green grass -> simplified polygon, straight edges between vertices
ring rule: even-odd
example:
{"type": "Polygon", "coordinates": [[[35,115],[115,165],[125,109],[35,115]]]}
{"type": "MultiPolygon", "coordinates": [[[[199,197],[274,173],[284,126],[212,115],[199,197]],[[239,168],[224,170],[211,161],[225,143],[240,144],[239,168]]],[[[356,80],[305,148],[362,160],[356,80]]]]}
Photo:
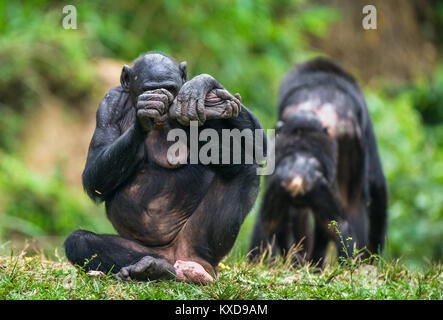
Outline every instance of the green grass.
{"type": "Polygon", "coordinates": [[[218,280],[205,286],[175,281],[151,282],[123,282],[116,280],[110,275],[102,277],[88,275],[72,267],[65,258],[57,255],[52,261],[41,255],[27,257],[23,252],[0,257],[0,300],[25,300],[118,299],[232,299],[237,300],[262,299],[266,300],[283,299],[364,299],[377,300],[381,299],[442,300],[443,270],[441,264],[431,264],[420,270],[409,270],[397,260],[387,261],[380,258],[375,264],[371,265],[355,261],[346,266],[332,264],[323,270],[318,270],[311,266],[302,266],[292,267],[289,262],[279,258],[272,265],[265,259],[260,263],[252,265],[239,258],[227,264],[229,269],[220,270],[218,280]]]}

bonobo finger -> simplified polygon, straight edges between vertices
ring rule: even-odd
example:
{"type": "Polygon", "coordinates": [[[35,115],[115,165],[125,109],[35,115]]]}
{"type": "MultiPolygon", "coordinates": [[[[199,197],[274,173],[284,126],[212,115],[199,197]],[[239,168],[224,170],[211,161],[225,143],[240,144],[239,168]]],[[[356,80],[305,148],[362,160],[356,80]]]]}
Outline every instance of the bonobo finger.
{"type": "Polygon", "coordinates": [[[157,104],[157,103],[164,104],[162,101],[148,100],[138,100],[137,103],[136,108],[139,109],[144,109],[148,107],[148,105],[151,105],[151,107],[157,104]]]}
{"type": "Polygon", "coordinates": [[[147,115],[151,118],[156,119],[161,117],[161,113],[158,110],[154,109],[145,109],[147,115]]]}
{"type": "Polygon", "coordinates": [[[137,118],[141,120],[144,120],[149,118],[149,117],[148,113],[146,109],[141,109],[137,111],[137,118]]]}
{"type": "Polygon", "coordinates": [[[225,89],[213,89],[215,90],[211,90],[220,98],[226,100],[232,100],[236,99],[230,92],[225,89]]]}
{"type": "Polygon", "coordinates": [[[172,107],[173,117],[173,118],[177,119],[178,118],[181,116],[182,108],[183,106],[181,102],[176,98],[175,99],[172,104],[170,108],[171,109],[172,107]]]}
{"type": "Polygon", "coordinates": [[[168,104],[171,104],[172,103],[174,99],[174,95],[171,92],[164,88],[160,88],[159,91],[168,98],[168,104]]]}
{"type": "Polygon", "coordinates": [[[144,92],[142,95],[145,95],[152,96],[154,99],[163,101],[166,105],[167,105],[171,104],[174,99],[174,97],[171,92],[170,93],[167,89],[161,88],[153,90],[144,92]]]}
{"type": "Polygon", "coordinates": [[[236,103],[239,107],[240,110],[241,108],[241,101],[239,99],[235,98],[232,100],[232,101],[236,103]]]}
{"type": "Polygon", "coordinates": [[[125,277],[129,277],[129,272],[127,268],[122,268],[121,271],[121,275],[125,277]]]}
{"type": "Polygon", "coordinates": [[[205,98],[205,103],[213,103],[220,102],[221,100],[216,94],[213,89],[210,91],[209,91],[205,98]]]}
{"type": "Polygon", "coordinates": [[[173,98],[173,96],[171,92],[164,88],[157,88],[159,89],[147,90],[144,92],[142,93],[151,94],[160,94],[167,95],[169,97],[173,98]]]}
{"type": "Polygon", "coordinates": [[[242,100],[241,95],[238,93],[237,92],[234,96],[241,102],[242,100]]]}
{"type": "Polygon", "coordinates": [[[240,111],[240,107],[239,104],[238,104],[234,101],[230,101],[230,102],[232,109],[232,117],[236,118],[237,117],[238,117],[240,111]]]}
{"type": "Polygon", "coordinates": [[[150,93],[142,93],[138,98],[137,105],[139,104],[143,104],[147,102],[152,102],[157,101],[163,103],[164,105],[168,105],[170,104],[168,96],[164,94],[150,93]]]}
{"type": "Polygon", "coordinates": [[[148,113],[145,109],[141,109],[137,111],[137,116],[138,122],[144,130],[148,131],[152,129],[152,120],[148,113]]]}
{"type": "Polygon", "coordinates": [[[205,110],[206,120],[215,119],[219,118],[220,114],[220,111],[216,108],[206,108],[205,110]]]}
{"type": "Polygon", "coordinates": [[[127,268],[125,267],[124,267],[115,275],[115,279],[116,278],[123,281],[127,281],[131,280],[129,272],[127,268]]]}
{"type": "Polygon", "coordinates": [[[140,98],[138,99],[147,100],[154,100],[161,101],[165,103],[169,103],[169,96],[163,93],[144,93],[138,97],[140,98]]]}
{"type": "Polygon", "coordinates": [[[196,108],[196,102],[198,102],[194,99],[189,99],[186,107],[186,111],[183,114],[183,120],[187,122],[188,123],[190,123],[190,121],[198,121],[198,117],[196,108]]]}
{"type": "Polygon", "coordinates": [[[178,106],[177,99],[174,99],[168,110],[169,117],[172,119],[176,119],[177,117],[178,106]]]}
{"type": "Polygon", "coordinates": [[[141,109],[137,111],[137,117],[140,119],[151,118],[155,119],[160,117],[161,115],[159,111],[155,109],[141,109]]]}
{"type": "Polygon", "coordinates": [[[232,117],[233,115],[233,108],[231,104],[233,102],[229,100],[227,100],[212,106],[207,106],[205,109],[206,119],[227,119],[232,117]]]}
{"type": "Polygon", "coordinates": [[[138,105],[137,106],[139,110],[141,109],[152,110],[156,110],[160,113],[162,114],[165,112],[166,108],[165,104],[163,102],[159,101],[145,101],[138,103],[138,105]]]}
{"type": "Polygon", "coordinates": [[[189,118],[187,113],[188,103],[187,101],[183,100],[178,100],[177,103],[177,108],[176,112],[177,116],[176,118],[179,123],[186,126],[189,125],[189,118]]]}
{"type": "Polygon", "coordinates": [[[196,110],[198,118],[199,124],[199,125],[203,125],[204,124],[206,120],[205,107],[205,103],[204,99],[198,99],[196,102],[196,110]]]}

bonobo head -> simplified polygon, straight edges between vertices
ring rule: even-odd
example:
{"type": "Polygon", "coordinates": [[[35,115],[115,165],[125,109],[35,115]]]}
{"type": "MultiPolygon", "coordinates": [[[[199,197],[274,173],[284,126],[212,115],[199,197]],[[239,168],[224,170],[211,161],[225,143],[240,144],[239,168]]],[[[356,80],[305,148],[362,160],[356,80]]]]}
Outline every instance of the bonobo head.
{"type": "Polygon", "coordinates": [[[122,88],[129,90],[130,95],[134,103],[139,95],[146,91],[163,88],[169,91],[175,96],[176,96],[182,85],[187,81],[186,62],[181,62],[178,66],[174,59],[166,54],[155,52],[148,52],[138,57],[135,61],[132,68],[126,65],[123,66],[120,80],[122,88]]]}
{"type": "Polygon", "coordinates": [[[323,178],[332,183],[335,177],[336,155],[337,151],[336,143],[334,139],[328,135],[327,128],[324,128],[322,124],[315,114],[308,112],[298,112],[286,118],[285,122],[280,122],[277,129],[276,152],[276,172],[278,179],[281,179],[281,184],[292,196],[302,195],[310,191],[315,185],[319,181],[323,178]]]}

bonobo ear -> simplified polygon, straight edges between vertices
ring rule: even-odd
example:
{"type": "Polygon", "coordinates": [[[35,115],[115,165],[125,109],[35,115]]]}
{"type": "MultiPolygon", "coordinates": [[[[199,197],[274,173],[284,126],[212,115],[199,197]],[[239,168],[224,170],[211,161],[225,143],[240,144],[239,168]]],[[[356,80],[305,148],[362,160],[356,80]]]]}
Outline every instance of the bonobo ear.
{"type": "Polygon", "coordinates": [[[121,86],[125,89],[129,89],[129,85],[133,72],[131,68],[129,66],[125,65],[124,65],[122,69],[120,81],[121,82],[121,86]]]}
{"type": "Polygon", "coordinates": [[[183,83],[187,82],[188,79],[187,75],[186,66],[187,68],[187,63],[188,62],[184,61],[180,63],[179,67],[181,76],[183,83]]]}

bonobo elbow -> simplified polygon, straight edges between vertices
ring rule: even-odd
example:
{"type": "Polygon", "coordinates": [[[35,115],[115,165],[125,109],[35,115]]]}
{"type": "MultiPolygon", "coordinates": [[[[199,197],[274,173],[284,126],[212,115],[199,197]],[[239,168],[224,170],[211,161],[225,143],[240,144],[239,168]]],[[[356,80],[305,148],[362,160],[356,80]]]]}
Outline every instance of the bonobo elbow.
{"type": "Polygon", "coordinates": [[[93,182],[93,180],[89,171],[86,167],[82,175],[82,179],[83,187],[85,191],[88,195],[94,202],[99,203],[103,202],[105,199],[105,194],[101,191],[99,189],[93,182]]]}
{"type": "Polygon", "coordinates": [[[223,88],[219,82],[212,76],[208,74],[204,73],[203,73],[194,77],[193,80],[196,79],[204,80],[205,83],[211,87],[218,88],[223,88]]]}

